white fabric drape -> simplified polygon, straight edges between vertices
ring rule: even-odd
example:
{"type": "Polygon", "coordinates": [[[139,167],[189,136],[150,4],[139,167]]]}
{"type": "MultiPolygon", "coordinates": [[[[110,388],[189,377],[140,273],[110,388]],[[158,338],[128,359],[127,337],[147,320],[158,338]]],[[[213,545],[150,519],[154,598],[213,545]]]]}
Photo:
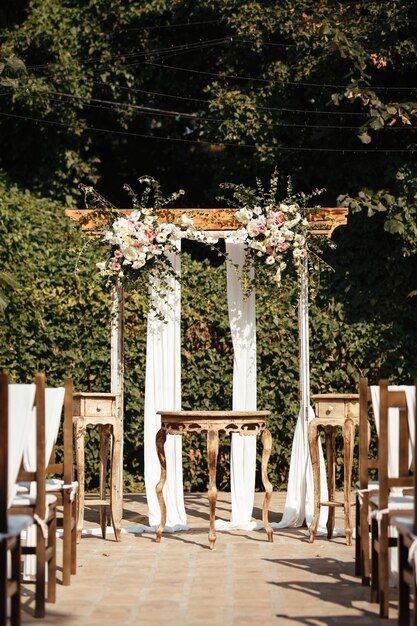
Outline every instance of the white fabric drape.
{"type": "MultiPolygon", "coordinates": [[[[45,388],[45,465],[49,463],[53,447],[56,442],[60,425],[65,391],[63,387],[57,388],[45,388]]],[[[24,451],[23,460],[24,470],[31,472],[36,471],[37,463],[36,412],[34,408],[26,435],[27,437],[24,451]]]]}
{"type": "MultiPolygon", "coordinates": [[[[398,476],[399,462],[399,409],[393,408],[388,408],[388,440],[389,444],[388,457],[388,473],[390,477],[394,477],[398,476]]],[[[389,385],[388,391],[404,391],[406,396],[408,420],[410,440],[410,459],[412,458],[414,447],[414,430],[415,402],[415,390],[414,386],[398,385],[389,385]]],[[[379,386],[371,386],[371,394],[373,411],[377,433],[379,436],[379,409],[380,405],[379,398],[379,386]]]]}
{"type": "Polygon", "coordinates": [[[21,464],[29,425],[32,415],[36,388],[34,384],[23,385],[17,384],[9,384],[8,391],[9,396],[8,401],[8,507],[10,507],[16,492],[16,481],[21,464]]]}
{"type": "MultiPolygon", "coordinates": [[[[65,390],[62,386],[58,388],[45,388],[45,465],[48,465],[51,455],[53,447],[57,440],[63,407],[65,390]]],[[[26,440],[23,457],[23,466],[26,471],[33,472],[37,470],[37,445],[36,410],[34,407],[26,434],[26,440]]],[[[36,555],[26,555],[24,559],[24,567],[23,574],[25,579],[33,579],[36,575],[36,555]]],[[[26,542],[28,547],[35,547],[37,542],[37,534],[36,525],[32,524],[27,530],[26,542]]],[[[36,482],[30,483],[30,495],[36,497],[36,482]]]]}
{"type": "MultiPolygon", "coordinates": [[[[145,482],[149,513],[149,523],[152,528],[160,524],[160,510],[155,490],[160,477],[160,464],[157,456],[155,440],[161,421],[158,410],[181,410],[181,330],[180,326],[181,308],[181,284],[173,278],[169,278],[169,290],[162,294],[156,285],[150,284],[150,305],[164,314],[164,320],[159,319],[151,309],[148,318],[146,361],[144,432],[145,482]]],[[[182,437],[168,435],[165,448],[167,467],[167,479],[164,489],[164,495],[167,508],[167,526],[165,530],[186,528],[186,518],[183,494],[182,463],[182,437]]],[[[175,271],[179,275],[181,270],[179,254],[169,254],[169,258],[175,271]]],[[[137,531],[148,529],[143,527],[137,531]]]]}
{"type": "MultiPolygon", "coordinates": [[[[226,240],[226,250],[229,260],[227,264],[227,293],[229,317],[234,353],[233,386],[233,395],[232,406],[233,410],[256,410],[257,406],[256,345],[256,303],[254,290],[246,300],[234,264],[242,269],[245,259],[245,252],[243,244],[234,243],[226,240]]],[[[254,500],[256,461],[256,435],[242,436],[238,434],[232,434],[231,451],[231,520],[227,527],[250,529],[256,524],[251,521],[254,500]]],[[[217,526],[219,530],[222,525],[219,520],[217,526]]]]}
{"type": "MultiPolygon", "coordinates": [[[[301,405],[294,434],[291,456],[286,502],[282,519],[275,527],[280,528],[301,526],[306,519],[308,527],[311,523],[314,511],[314,485],[308,438],[308,424],[314,417],[314,412],[310,405],[309,339],[309,317],[308,280],[307,274],[301,277],[301,285],[299,301],[299,349],[300,383],[301,405]]],[[[327,522],[328,514],[328,507],[321,507],[318,532],[322,532],[327,522]]],[[[325,478],[326,472],[321,444],[319,439],[320,476],[325,478]]],[[[322,501],[328,501],[328,492],[326,480],[320,480],[321,492],[320,497],[322,501]]]]}

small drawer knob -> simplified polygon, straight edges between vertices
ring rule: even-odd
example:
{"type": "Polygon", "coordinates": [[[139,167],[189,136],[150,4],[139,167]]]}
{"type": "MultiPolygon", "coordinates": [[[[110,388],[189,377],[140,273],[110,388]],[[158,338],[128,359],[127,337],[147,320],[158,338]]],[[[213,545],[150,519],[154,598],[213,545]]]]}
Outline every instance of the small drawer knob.
{"type": "Polygon", "coordinates": [[[329,414],[333,411],[333,406],[330,405],[327,409],[326,413],[329,414]]]}
{"type": "Polygon", "coordinates": [[[101,408],[100,407],[96,407],[96,411],[99,412],[101,412],[101,408]]]}

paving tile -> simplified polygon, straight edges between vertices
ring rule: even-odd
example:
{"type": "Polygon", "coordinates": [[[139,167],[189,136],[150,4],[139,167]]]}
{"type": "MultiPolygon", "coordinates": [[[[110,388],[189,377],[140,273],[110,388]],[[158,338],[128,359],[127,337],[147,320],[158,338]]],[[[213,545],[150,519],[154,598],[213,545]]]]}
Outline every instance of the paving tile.
{"type": "MultiPolygon", "coordinates": [[[[208,550],[208,504],[206,494],[187,494],[185,500],[191,531],[187,533],[165,534],[160,544],[156,544],[153,534],[122,534],[122,542],[117,542],[109,535],[107,541],[98,536],[83,537],[78,547],[78,571],[70,586],[57,585],[57,604],[47,606],[46,617],[40,621],[33,617],[33,585],[23,585],[25,608],[22,614],[22,626],[167,626],[255,626],[356,626],[379,625],[378,606],[369,604],[369,589],[364,589],[353,575],[354,547],[347,547],[343,537],[329,541],[324,537],[317,537],[313,544],[308,543],[306,529],[283,529],[274,531],[274,543],[267,543],[263,531],[218,532],[214,551],[208,550]]],[[[124,501],[128,516],[121,524],[147,523],[146,497],[139,494],[127,494],[124,501]]],[[[217,513],[225,520],[230,517],[230,494],[219,493],[217,513]]],[[[284,507],[285,493],[273,493],[270,510],[275,520],[284,507]]],[[[86,525],[98,528],[97,511],[91,506],[86,515],[86,525]]],[[[392,611],[384,626],[396,624],[396,603],[393,591],[392,611]]],[[[262,505],[263,494],[255,494],[255,506],[258,511],[262,505]]],[[[61,564],[62,541],[58,541],[58,563],[61,564]]],[[[336,525],[343,526],[339,518],[336,525]]]]}

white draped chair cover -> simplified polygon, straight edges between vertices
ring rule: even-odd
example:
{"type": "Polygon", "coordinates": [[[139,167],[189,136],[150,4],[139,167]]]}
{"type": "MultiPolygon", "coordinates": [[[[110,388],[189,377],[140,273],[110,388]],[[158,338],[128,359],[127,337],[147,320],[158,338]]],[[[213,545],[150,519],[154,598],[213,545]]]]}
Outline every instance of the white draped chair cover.
{"type": "MultiPolygon", "coordinates": [[[[49,462],[53,447],[57,439],[61,420],[65,391],[63,387],[56,388],[45,388],[45,467],[49,462]]],[[[33,408],[32,418],[26,433],[26,442],[24,450],[23,460],[24,470],[31,472],[36,471],[37,465],[37,450],[36,427],[36,410],[33,408]]]]}
{"type": "Polygon", "coordinates": [[[34,384],[22,385],[24,384],[9,384],[8,414],[8,487],[8,507],[10,507],[16,493],[16,481],[22,461],[29,425],[31,420],[35,397],[36,388],[34,384]]]}
{"type": "MultiPolygon", "coordinates": [[[[57,439],[61,420],[65,391],[64,387],[45,388],[45,466],[48,465],[54,445],[57,439]]],[[[26,433],[26,439],[23,457],[23,465],[25,470],[29,472],[34,472],[37,468],[37,444],[36,421],[36,410],[34,407],[32,413],[26,433]]],[[[24,559],[24,579],[31,579],[36,577],[36,555],[26,555],[24,559]]],[[[35,547],[37,542],[37,536],[36,525],[33,524],[28,528],[26,540],[27,546],[35,547]]],[[[32,482],[29,486],[29,495],[35,497],[36,495],[36,482],[32,482]]]]}

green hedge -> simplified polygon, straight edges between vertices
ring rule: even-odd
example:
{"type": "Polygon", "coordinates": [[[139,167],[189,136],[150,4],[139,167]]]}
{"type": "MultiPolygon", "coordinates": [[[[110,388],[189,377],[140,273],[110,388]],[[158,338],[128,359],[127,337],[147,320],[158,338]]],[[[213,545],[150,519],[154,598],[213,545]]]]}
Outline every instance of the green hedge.
{"type": "MultiPolygon", "coordinates": [[[[16,383],[32,381],[35,370],[45,370],[49,385],[57,385],[70,375],[78,391],[106,391],[110,383],[109,294],[96,276],[95,263],[100,255],[98,243],[90,241],[79,259],[79,253],[86,240],[66,217],[61,206],[21,190],[0,176],[0,259],[3,269],[12,273],[21,286],[11,294],[11,302],[0,320],[0,369],[8,370],[16,383]]],[[[355,392],[360,373],[375,381],[382,373],[396,382],[411,383],[416,375],[417,333],[417,308],[414,299],[407,297],[415,272],[415,260],[403,258],[395,239],[384,232],[381,220],[354,215],[347,227],[334,233],[339,248],[327,257],[336,272],[322,275],[317,297],[311,303],[311,392],[355,392]]],[[[183,275],[182,323],[183,408],[231,408],[233,354],[227,315],[225,268],[212,258],[204,258],[201,249],[182,253],[183,275]]],[[[273,284],[261,278],[257,300],[258,336],[258,407],[272,412],[270,424],[274,442],[270,466],[270,476],[275,489],[286,488],[292,437],[298,410],[298,343],[296,286],[290,280],[278,293],[273,284]]],[[[125,489],[136,490],[143,489],[143,417],[146,335],[145,296],[143,288],[126,294],[125,369],[125,489]]],[[[205,490],[207,482],[205,441],[202,437],[184,441],[184,484],[188,490],[205,490]]],[[[87,487],[97,487],[98,448],[96,434],[93,430],[87,449],[87,487]]],[[[229,489],[228,444],[222,443],[219,458],[218,487],[229,489]]]]}

